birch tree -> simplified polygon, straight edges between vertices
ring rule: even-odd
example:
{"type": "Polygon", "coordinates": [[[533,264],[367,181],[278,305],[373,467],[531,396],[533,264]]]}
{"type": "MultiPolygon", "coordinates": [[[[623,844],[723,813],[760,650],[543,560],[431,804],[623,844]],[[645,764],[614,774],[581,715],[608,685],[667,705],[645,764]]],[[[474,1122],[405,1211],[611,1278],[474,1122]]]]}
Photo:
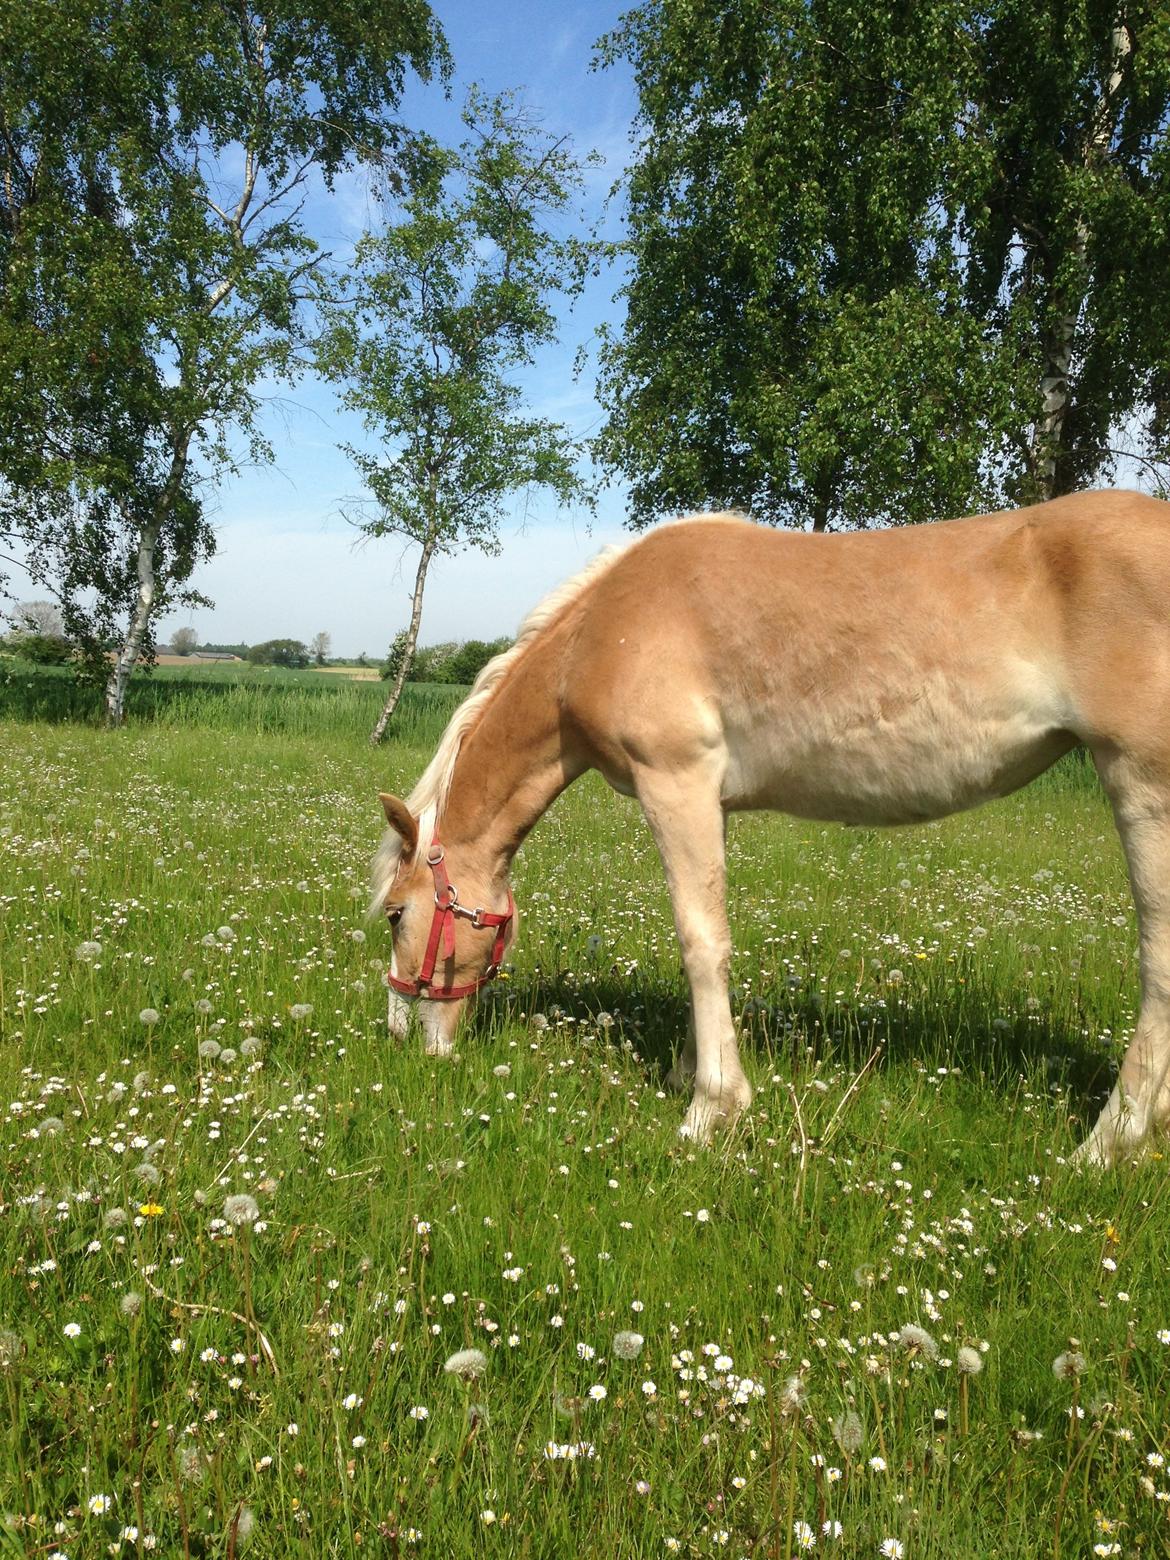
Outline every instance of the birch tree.
{"type": "Polygon", "coordinates": [[[1052,496],[1121,473],[1164,482],[1170,440],[1170,220],[1170,12],[1154,1],[1080,0],[1056,8],[1009,0],[915,0],[896,8],[845,0],[645,0],[601,43],[601,62],[631,61],[640,93],[635,155],[626,187],[631,261],[624,326],[603,343],[601,393],[609,414],[599,444],[605,463],[632,482],[635,525],[670,510],[733,503],[753,509],[761,518],[816,529],[922,519],[1052,496]]]}
{"type": "Polygon", "coordinates": [[[258,421],[260,377],[295,374],[303,338],[300,307],[319,257],[304,224],[303,203],[313,179],[326,186],[358,158],[392,159],[404,138],[394,115],[409,69],[424,75],[447,65],[442,39],[424,0],[216,0],[194,7],[177,0],[73,0],[66,7],[35,1],[5,8],[0,23],[0,506],[0,528],[22,551],[30,573],[55,589],[70,630],[105,676],[108,720],[121,722],[130,673],[154,649],[153,624],[161,611],[199,599],[188,585],[195,566],[215,547],[203,490],[246,460],[271,458],[258,421]],[[108,666],[104,647],[116,634],[117,651],[108,666]]]}
{"type": "Polygon", "coordinates": [[[554,226],[571,211],[581,169],[567,143],[539,131],[508,98],[488,100],[472,94],[463,118],[469,135],[459,147],[418,146],[397,220],[361,239],[353,265],[324,305],[327,323],[318,349],[319,366],[340,386],[343,403],[360,413],[379,447],[373,452],[343,445],[360,473],[369,497],[352,517],[364,538],[399,537],[417,549],[410,613],[389,693],[370,739],[381,742],[410,673],[430,567],[435,557],[471,547],[495,554],[504,499],[521,489],[546,489],[559,504],[591,503],[591,489],[578,470],[585,449],[564,426],[528,412],[517,377],[557,331],[551,300],[576,290],[591,252],[582,239],[557,237],[554,226]]]}

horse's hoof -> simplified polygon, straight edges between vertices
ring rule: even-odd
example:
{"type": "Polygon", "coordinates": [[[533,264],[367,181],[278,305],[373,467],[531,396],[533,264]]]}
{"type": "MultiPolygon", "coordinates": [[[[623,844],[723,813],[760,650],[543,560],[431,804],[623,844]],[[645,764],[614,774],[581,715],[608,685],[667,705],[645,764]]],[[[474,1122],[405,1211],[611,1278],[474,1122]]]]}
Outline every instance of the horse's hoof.
{"type": "Polygon", "coordinates": [[[700,1118],[692,1119],[689,1113],[678,1129],[677,1137],[700,1146],[706,1146],[711,1142],[713,1129],[708,1112],[700,1118]]]}
{"type": "Polygon", "coordinates": [[[724,1093],[716,1099],[695,1095],[679,1130],[679,1136],[707,1145],[717,1132],[724,1132],[736,1122],[751,1102],[752,1092],[746,1081],[743,1088],[724,1093]]]}

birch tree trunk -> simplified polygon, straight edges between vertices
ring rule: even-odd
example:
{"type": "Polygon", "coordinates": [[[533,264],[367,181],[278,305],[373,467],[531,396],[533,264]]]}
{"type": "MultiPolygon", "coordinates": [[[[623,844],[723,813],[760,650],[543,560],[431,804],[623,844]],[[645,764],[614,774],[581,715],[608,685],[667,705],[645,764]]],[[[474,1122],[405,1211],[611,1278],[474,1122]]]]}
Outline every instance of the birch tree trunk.
{"type": "Polygon", "coordinates": [[[137,560],[138,590],[125,641],[115,660],[106,688],[107,726],[118,727],[124,719],[126,692],[131,674],[140,657],[142,647],[153,610],[156,594],[154,558],[161,527],[161,517],[140,531],[137,560]]]}
{"type": "Polygon", "coordinates": [[[383,738],[401,695],[413,662],[420,625],[426,576],[434,549],[434,538],[430,537],[424,542],[417,570],[413,594],[411,619],[407,631],[401,662],[388,697],[370,735],[370,745],[378,745],[383,738]]]}
{"type": "Polygon", "coordinates": [[[106,687],[107,725],[112,728],[120,725],[124,719],[126,694],[130,677],[140,658],[158,597],[155,557],[160,534],[173,506],[185,473],[191,434],[182,433],[174,446],[170,468],[153,517],[140,528],[136,562],[138,587],[125,639],[113,665],[106,687]]]}
{"type": "MultiPolygon", "coordinates": [[[[1046,500],[1058,495],[1058,459],[1063,452],[1063,433],[1070,400],[1070,371],[1079,307],[1074,311],[1062,305],[1054,322],[1045,334],[1044,349],[1044,372],[1041,382],[1041,412],[1037,422],[1033,450],[1033,469],[1037,498],[1046,500]]],[[[1076,248],[1083,257],[1085,249],[1085,236],[1082,223],[1076,248]]]]}
{"type": "MultiPolygon", "coordinates": [[[[1034,434],[1030,461],[1037,495],[1041,500],[1058,496],[1072,486],[1069,476],[1062,479],[1061,462],[1069,453],[1064,444],[1064,431],[1072,395],[1070,380],[1075,335],[1083,301],[1082,292],[1073,298],[1063,294],[1055,298],[1055,315],[1044,336],[1044,372],[1041,381],[1041,407],[1034,434]]],[[[1125,63],[1132,50],[1132,37],[1126,24],[1119,17],[1110,31],[1110,69],[1082,144],[1081,161],[1086,170],[1107,160],[1117,122],[1119,96],[1125,63]]],[[[1088,224],[1083,215],[1077,221],[1073,249],[1079,273],[1084,276],[1090,233],[1088,224]]]]}

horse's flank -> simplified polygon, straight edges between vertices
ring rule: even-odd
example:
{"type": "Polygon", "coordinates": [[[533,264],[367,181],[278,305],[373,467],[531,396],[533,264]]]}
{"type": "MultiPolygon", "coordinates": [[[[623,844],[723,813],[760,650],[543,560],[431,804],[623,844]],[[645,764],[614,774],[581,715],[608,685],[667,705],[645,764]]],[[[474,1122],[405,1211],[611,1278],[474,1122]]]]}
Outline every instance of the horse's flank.
{"type": "MultiPolygon", "coordinates": [[[[692,1129],[704,1133],[711,1115],[733,1115],[751,1094],[739,1066],[726,999],[727,932],[723,898],[722,817],[731,809],[765,807],[849,823],[900,824],[942,816],[1020,787],[1078,743],[1089,746],[1114,803],[1130,862],[1145,944],[1151,920],[1167,921],[1157,936],[1167,1012],[1143,1006],[1141,1076],[1118,1105],[1144,1128],[1170,1108],[1162,1092],[1170,1024],[1170,507],[1135,493],[1074,495],[1026,510],[888,531],[818,537],[772,531],[737,519],[697,517],[659,530],[594,564],[536,609],[513,648],[486,668],[409,801],[426,838],[435,818],[481,884],[497,885],[526,832],[564,786],[593,766],[617,789],[638,795],[663,856],[700,1032],[692,1129]]],[[[400,864],[394,839],[380,854],[377,885],[387,891],[400,864]]]]}

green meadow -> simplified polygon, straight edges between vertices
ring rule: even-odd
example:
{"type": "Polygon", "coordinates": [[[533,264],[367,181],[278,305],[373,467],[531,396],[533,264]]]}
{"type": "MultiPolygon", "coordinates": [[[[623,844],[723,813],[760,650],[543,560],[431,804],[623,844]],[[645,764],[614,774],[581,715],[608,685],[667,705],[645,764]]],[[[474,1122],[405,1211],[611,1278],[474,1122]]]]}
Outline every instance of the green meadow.
{"type": "Polygon", "coordinates": [[[685,1024],[686,999],[660,867],[636,806],[587,777],[550,811],[517,858],[514,886],[522,920],[513,960],[443,1062],[386,1035],[386,929],[366,919],[368,862],[381,831],[377,789],[408,790],[438,738],[456,691],[410,687],[393,742],[366,746],[380,685],[220,668],[140,680],[125,730],[107,734],[70,679],[6,665],[0,694],[0,1557],[620,1556],[1071,1557],[1170,1553],[1170,1291],[1164,1161],[1157,1152],[1108,1174],[1081,1174],[1068,1160],[1110,1086],[1136,1014],[1135,930],[1121,853],[1092,770],[1072,759],[1014,799],[913,832],[848,831],[769,816],[739,816],[729,829],[734,1000],[755,1101],[744,1123],[710,1150],[677,1139],[684,1103],[661,1083],[685,1024]]]}

